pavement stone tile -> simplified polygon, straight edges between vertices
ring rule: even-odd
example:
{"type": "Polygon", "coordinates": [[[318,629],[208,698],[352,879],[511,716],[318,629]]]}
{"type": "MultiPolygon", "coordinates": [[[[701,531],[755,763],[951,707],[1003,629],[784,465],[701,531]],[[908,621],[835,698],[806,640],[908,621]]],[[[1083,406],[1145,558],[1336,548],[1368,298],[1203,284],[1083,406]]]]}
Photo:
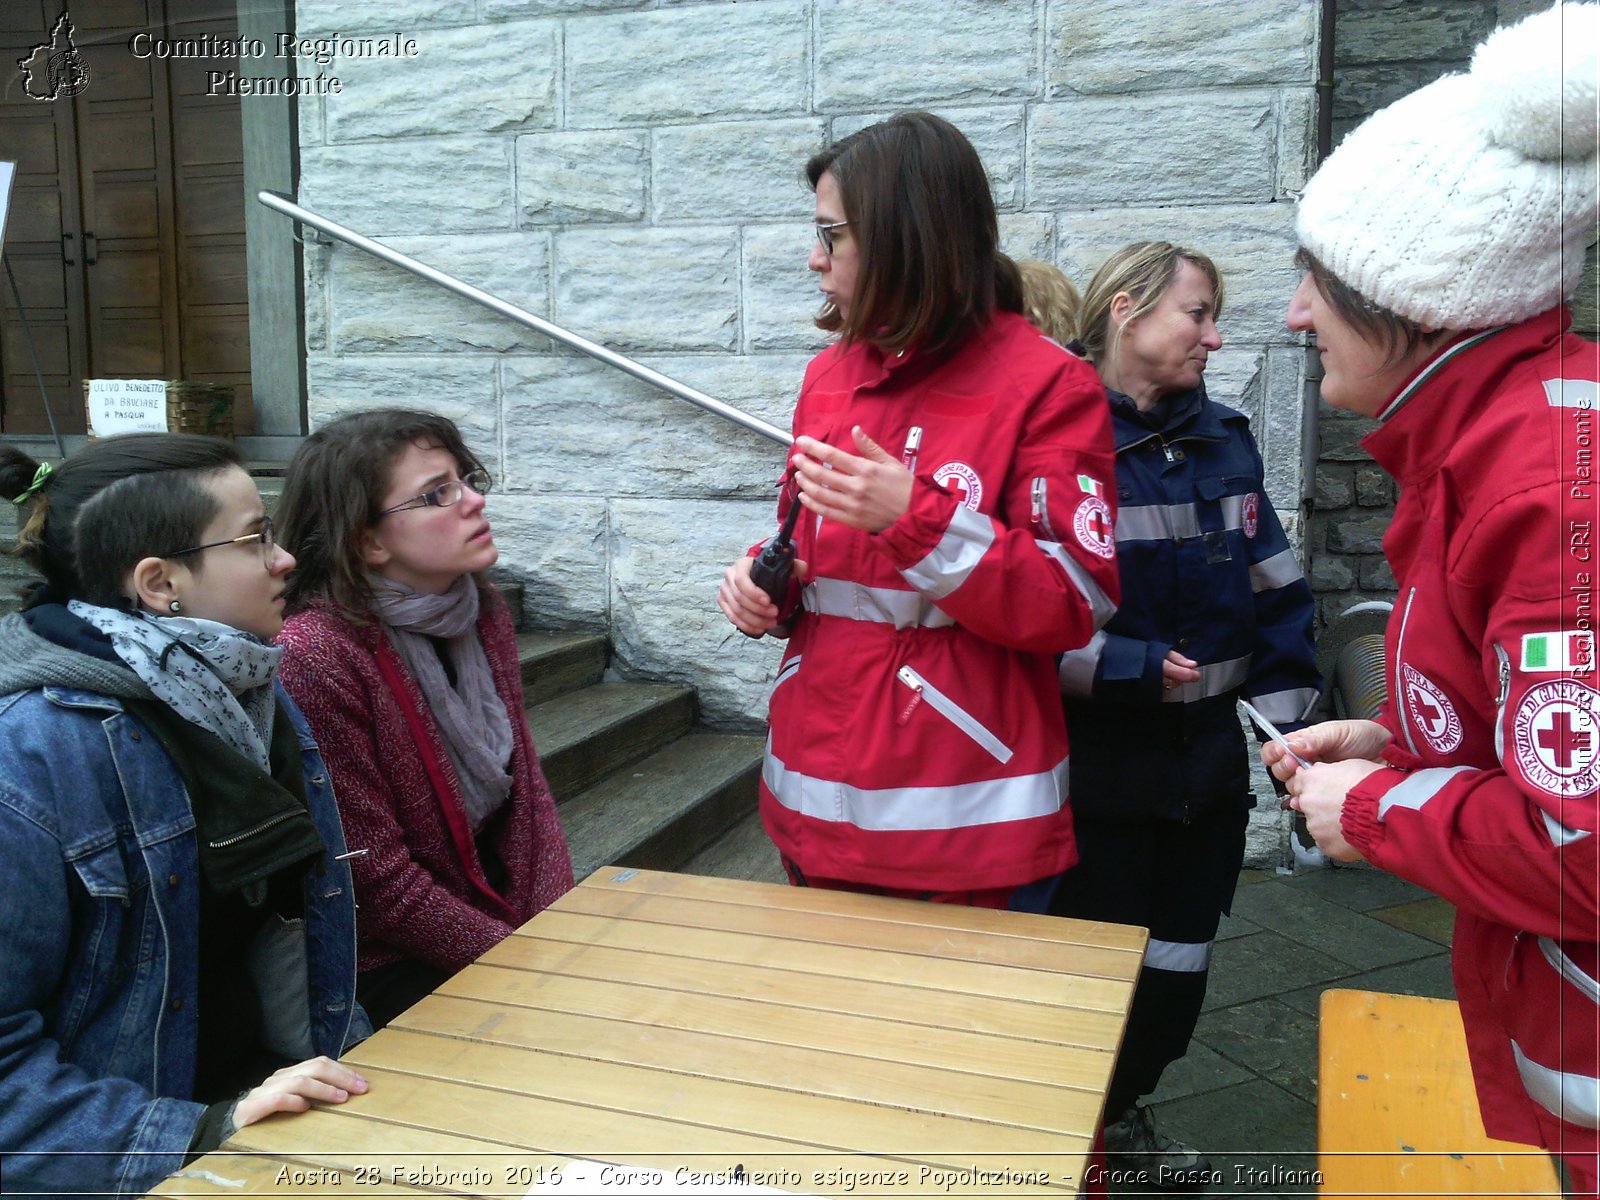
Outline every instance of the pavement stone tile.
{"type": "Polygon", "coordinates": [[[1263,930],[1261,926],[1241,916],[1236,911],[1232,914],[1223,916],[1220,922],[1216,940],[1219,942],[1259,932],[1263,930]]]}
{"type": "MultiPolygon", "coordinates": [[[[1160,1132],[1196,1147],[1211,1161],[1214,1178],[1194,1194],[1214,1196],[1308,1195],[1314,1193],[1316,1118],[1314,1106],[1267,1081],[1258,1079],[1213,1092],[1163,1103],[1154,1107],[1155,1124],[1160,1132]]],[[[1113,1197],[1161,1194],[1135,1188],[1112,1187],[1113,1197]]]]}
{"type": "Polygon", "coordinates": [[[1257,924],[1328,955],[1360,971],[1425,957],[1437,951],[1437,944],[1323,898],[1292,887],[1281,885],[1240,889],[1235,898],[1234,911],[1257,924]]]}
{"type": "Polygon", "coordinates": [[[1205,1013],[1200,1018],[1189,1057],[1202,1047],[1219,1057],[1230,1069],[1266,1079],[1300,1099],[1314,1104],[1317,1096],[1318,1064],[1318,1032],[1316,1018],[1273,997],[1205,1013]]]}
{"type": "MultiPolygon", "coordinates": [[[[1185,1057],[1169,1065],[1163,1072],[1160,1084],[1149,1100],[1159,1103],[1209,1092],[1252,1080],[1256,1077],[1250,1070],[1213,1049],[1212,1045],[1201,1039],[1197,1033],[1185,1057]]],[[[1203,1016],[1200,1025],[1206,1025],[1203,1016]]]]}
{"type": "Polygon", "coordinates": [[[1431,894],[1427,890],[1390,873],[1362,864],[1354,864],[1304,873],[1281,879],[1286,886],[1318,896],[1356,911],[1365,912],[1375,908],[1388,907],[1424,898],[1431,894]]]}
{"type": "Polygon", "coordinates": [[[1453,905],[1438,897],[1429,898],[1387,908],[1373,910],[1368,913],[1370,917],[1431,940],[1447,947],[1452,945],[1456,912],[1453,905]]]}
{"type": "Polygon", "coordinates": [[[1285,1003],[1309,1014],[1315,1019],[1319,1009],[1321,993],[1329,987],[1347,988],[1451,999],[1455,998],[1449,953],[1442,952],[1431,957],[1345,977],[1332,982],[1312,985],[1283,993],[1280,997],[1285,1003]]]}
{"type": "Polygon", "coordinates": [[[1208,1011],[1297,990],[1343,984],[1354,973],[1349,965],[1277,933],[1264,931],[1219,943],[1214,954],[1205,1007],[1208,1011]]]}

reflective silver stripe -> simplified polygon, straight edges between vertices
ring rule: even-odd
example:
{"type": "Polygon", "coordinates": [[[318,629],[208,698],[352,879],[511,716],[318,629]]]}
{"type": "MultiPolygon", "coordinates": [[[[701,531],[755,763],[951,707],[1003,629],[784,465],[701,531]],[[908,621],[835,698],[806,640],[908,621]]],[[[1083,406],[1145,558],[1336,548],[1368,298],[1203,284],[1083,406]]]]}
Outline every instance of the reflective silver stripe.
{"type": "Polygon", "coordinates": [[[1170,972],[1202,973],[1208,970],[1214,943],[1185,943],[1165,941],[1152,938],[1148,943],[1144,961],[1145,965],[1170,972]]]}
{"type": "Polygon", "coordinates": [[[1253,593],[1258,593],[1283,587],[1303,578],[1303,574],[1299,561],[1292,548],[1286,548],[1278,553],[1249,567],[1249,574],[1253,593]]]}
{"type": "Polygon", "coordinates": [[[1542,811],[1542,816],[1553,845],[1557,847],[1563,847],[1581,840],[1591,835],[1590,831],[1567,827],[1547,811],[1542,811]]]}
{"type": "MultiPolygon", "coordinates": [[[[1123,507],[1118,510],[1115,527],[1115,541],[1165,540],[1196,537],[1201,535],[1197,506],[1191,502],[1172,505],[1150,505],[1123,507]]],[[[1223,496],[1219,502],[1225,530],[1242,529],[1244,495],[1223,496]]]]}
{"type": "Polygon", "coordinates": [[[843,580],[817,577],[801,592],[804,609],[813,613],[857,620],[887,623],[898,629],[918,627],[935,628],[954,626],[954,618],[940,610],[923,593],[871,587],[843,580]]]}
{"type": "Polygon", "coordinates": [[[1097,631],[1085,646],[1065,653],[1062,658],[1058,673],[1059,684],[1063,693],[1071,696],[1090,697],[1092,693],[1094,678],[1108,637],[1103,631],[1097,631]]]}
{"type": "Polygon", "coordinates": [[[1431,768],[1413,772],[1401,783],[1392,788],[1380,798],[1378,816],[1380,820],[1384,820],[1388,812],[1395,807],[1419,810],[1458,775],[1479,770],[1473,767],[1454,767],[1450,768],[1431,768]]]}
{"type": "Polygon", "coordinates": [[[942,787],[937,786],[868,789],[806,776],[787,767],[772,754],[770,740],[763,768],[763,781],[780,804],[797,813],[820,821],[848,823],[866,831],[914,831],[960,829],[1056,815],[1066,794],[1069,760],[1064,758],[1054,769],[1035,774],[942,787]]]}
{"type": "Polygon", "coordinates": [[[771,693],[775,693],[779,686],[795,675],[799,669],[803,655],[799,655],[789,661],[780,671],[774,681],[769,693],[769,702],[771,693]]]}
{"type": "Polygon", "coordinates": [[[1407,706],[1404,701],[1405,694],[1401,671],[1403,660],[1403,650],[1409,614],[1417,589],[1413,587],[1408,594],[1405,607],[1402,614],[1400,629],[1396,642],[1393,670],[1394,681],[1391,690],[1391,697],[1394,699],[1398,722],[1406,741],[1407,746],[1413,755],[1420,757],[1410,729],[1410,722],[1406,714],[1407,706]]]}
{"type": "Polygon", "coordinates": [[[1182,684],[1170,690],[1163,691],[1161,700],[1165,703],[1188,703],[1226,694],[1243,685],[1247,678],[1252,656],[1246,655],[1238,658],[1201,665],[1198,669],[1201,676],[1199,680],[1182,684]]]}
{"type": "Polygon", "coordinates": [[[1549,406],[1562,408],[1593,409],[1600,407],[1600,386],[1595,381],[1558,379],[1542,381],[1549,406]]]}
{"type": "Polygon", "coordinates": [[[1546,936],[1540,936],[1536,941],[1547,962],[1570,984],[1585,994],[1592,1004],[1600,1005],[1600,983],[1586,973],[1563,951],[1555,940],[1546,936]]]}
{"type": "Polygon", "coordinates": [[[902,666],[897,674],[901,682],[913,685],[926,703],[969,736],[982,748],[1003,764],[1008,763],[1014,752],[986,727],[958,704],[908,666],[902,666]]]}
{"type": "Polygon", "coordinates": [[[1196,508],[1193,502],[1169,506],[1161,505],[1131,506],[1119,508],[1115,525],[1115,538],[1116,542],[1146,540],[1168,540],[1179,537],[1194,537],[1200,533],[1196,508]]]}
{"type": "Polygon", "coordinates": [[[1314,688],[1298,688],[1250,697],[1253,706],[1276,725],[1304,721],[1308,719],[1320,698],[1320,692],[1314,688]]]}
{"type": "Polygon", "coordinates": [[[1511,1045],[1520,1078],[1530,1098],[1562,1121],[1592,1130],[1600,1130],[1600,1079],[1563,1071],[1538,1064],[1526,1056],[1516,1041],[1512,1040],[1511,1045]]]}
{"type": "Polygon", "coordinates": [[[902,573],[905,580],[934,600],[947,596],[961,586],[993,543],[995,535],[993,521],[987,516],[959,504],[940,542],[923,559],[902,573]]]}
{"type": "Polygon", "coordinates": [[[1083,566],[1060,543],[1035,539],[1039,548],[1061,565],[1080,594],[1090,607],[1094,627],[1097,631],[1107,623],[1116,610],[1116,606],[1083,566]]]}

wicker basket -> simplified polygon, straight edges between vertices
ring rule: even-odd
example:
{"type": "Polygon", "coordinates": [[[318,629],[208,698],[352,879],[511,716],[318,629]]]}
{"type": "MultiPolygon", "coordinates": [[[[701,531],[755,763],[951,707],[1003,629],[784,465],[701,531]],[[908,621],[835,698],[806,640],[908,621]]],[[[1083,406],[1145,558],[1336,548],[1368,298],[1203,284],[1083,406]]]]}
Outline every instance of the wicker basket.
{"type": "MultiPolygon", "coordinates": [[[[182,380],[167,381],[166,402],[167,429],[171,432],[199,433],[231,438],[234,434],[235,385],[182,380]]],[[[84,391],[87,422],[89,381],[84,380],[84,391]]]]}

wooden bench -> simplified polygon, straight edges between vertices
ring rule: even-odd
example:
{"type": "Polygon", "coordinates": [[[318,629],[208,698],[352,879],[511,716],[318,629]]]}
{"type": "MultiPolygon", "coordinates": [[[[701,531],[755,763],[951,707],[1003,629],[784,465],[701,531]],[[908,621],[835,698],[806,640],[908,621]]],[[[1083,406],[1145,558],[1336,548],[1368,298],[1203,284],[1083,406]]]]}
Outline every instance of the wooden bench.
{"type": "Polygon", "coordinates": [[[1472,1080],[1459,1006],[1453,1001],[1356,990],[1329,990],[1323,994],[1320,1013],[1320,1071],[1318,1121],[1320,1192],[1322,1197],[1421,1195],[1446,1196],[1476,1195],[1562,1197],[1553,1158],[1537,1148],[1487,1137],[1472,1080]]]}

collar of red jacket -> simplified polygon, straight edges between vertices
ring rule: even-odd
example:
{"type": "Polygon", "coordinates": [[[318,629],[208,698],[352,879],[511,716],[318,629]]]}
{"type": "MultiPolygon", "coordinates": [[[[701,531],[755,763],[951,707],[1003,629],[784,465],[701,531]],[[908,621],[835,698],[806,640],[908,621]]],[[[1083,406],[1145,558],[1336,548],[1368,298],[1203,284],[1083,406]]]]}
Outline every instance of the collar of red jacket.
{"type": "Polygon", "coordinates": [[[1540,351],[1559,340],[1570,325],[1570,312],[1562,305],[1520,323],[1467,334],[1440,350],[1396,395],[1380,414],[1381,425],[1360,442],[1382,468],[1403,485],[1433,472],[1441,464],[1462,433],[1476,421],[1492,398],[1507,385],[1506,366],[1540,351]]]}

